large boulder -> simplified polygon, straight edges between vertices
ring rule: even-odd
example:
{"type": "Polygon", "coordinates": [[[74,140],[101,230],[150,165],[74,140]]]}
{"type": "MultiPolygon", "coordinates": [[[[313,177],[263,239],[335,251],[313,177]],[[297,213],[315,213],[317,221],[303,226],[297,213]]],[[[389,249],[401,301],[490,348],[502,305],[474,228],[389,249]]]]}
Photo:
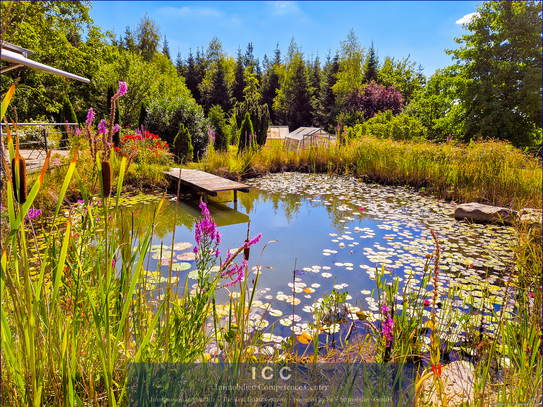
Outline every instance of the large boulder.
{"type": "Polygon", "coordinates": [[[456,207],[454,215],[456,220],[461,220],[466,219],[474,222],[487,223],[504,223],[509,225],[513,223],[517,215],[517,212],[511,209],[502,207],[498,207],[476,203],[468,203],[464,204],[461,204],[456,207]]]}

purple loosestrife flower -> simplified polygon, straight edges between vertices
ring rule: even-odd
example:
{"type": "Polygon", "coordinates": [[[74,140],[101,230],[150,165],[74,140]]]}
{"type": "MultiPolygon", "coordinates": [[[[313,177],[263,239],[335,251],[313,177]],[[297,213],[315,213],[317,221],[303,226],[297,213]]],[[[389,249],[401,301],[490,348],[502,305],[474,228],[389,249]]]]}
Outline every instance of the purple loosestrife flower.
{"type": "Polygon", "coordinates": [[[79,128],[78,127],[75,131],[75,135],[80,136],[81,134],[81,132],[79,128]]]}
{"type": "Polygon", "coordinates": [[[104,119],[102,119],[99,124],[98,126],[98,130],[100,134],[104,134],[104,136],[107,132],[107,127],[106,120],[104,119]]]}
{"type": "Polygon", "coordinates": [[[393,327],[394,323],[389,313],[388,314],[389,309],[386,305],[382,305],[382,311],[384,318],[385,316],[384,321],[382,325],[382,333],[385,338],[387,344],[387,346],[389,341],[392,341],[393,337],[393,327]]]}
{"type": "Polygon", "coordinates": [[[117,133],[120,129],[120,125],[119,124],[115,124],[113,128],[113,134],[117,133]]]}
{"type": "Polygon", "coordinates": [[[88,113],[87,117],[86,122],[87,125],[91,125],[95,117],[95,115],[93,109],[94,108],[90,108],[88,112],[88,113]]]}
{"type": "Polygon", "coordinates": [[[118,96],[123,96],[126,94],[127,90],[127,83],[122,81],[119,81],[119,88],[117,92],[118,96]]]}

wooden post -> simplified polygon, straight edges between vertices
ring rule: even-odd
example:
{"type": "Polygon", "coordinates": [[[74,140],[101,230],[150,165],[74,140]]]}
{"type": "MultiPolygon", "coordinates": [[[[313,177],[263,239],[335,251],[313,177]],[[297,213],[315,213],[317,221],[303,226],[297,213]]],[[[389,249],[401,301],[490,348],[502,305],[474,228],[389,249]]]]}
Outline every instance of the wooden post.
{"type": "Polygon", "coordinates": [[[234,202],[237,202],[237,192],[239,191],[235,190],[233,191],[234,193],[234,202]]]}

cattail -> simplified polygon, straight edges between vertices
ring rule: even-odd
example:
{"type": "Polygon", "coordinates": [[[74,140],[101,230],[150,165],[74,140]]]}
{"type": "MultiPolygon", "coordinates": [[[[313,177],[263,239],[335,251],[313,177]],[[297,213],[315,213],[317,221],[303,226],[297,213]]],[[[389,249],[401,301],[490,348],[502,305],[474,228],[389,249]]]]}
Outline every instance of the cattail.
{"type": "Polygon", "coordinates": [[[104,197],[109,197],[111,190],[111,166],[109,162],[107,161],[102,161],[102,177],[103,183],[104,197]]]}
{"type": "Polygon", "coordinates": [[[15,193],[15,197],[17,201],[21,204],[25,203],[27,199],[27,194],[26,171],[26,164],[25,159],[21,156],[12,160],[12,169],[13,185],[15,193]],[[18,167],[19,179],[19,191],[17,191],[16,185],[16,166],[18,167]]]}
{"type": "Polygon", "coordinates": [[[249,259],[250,250],[249,247],[249,239],[246,239],[245,244],[246,247],[244,249],[244,260],[248,261],[249,259]]]}

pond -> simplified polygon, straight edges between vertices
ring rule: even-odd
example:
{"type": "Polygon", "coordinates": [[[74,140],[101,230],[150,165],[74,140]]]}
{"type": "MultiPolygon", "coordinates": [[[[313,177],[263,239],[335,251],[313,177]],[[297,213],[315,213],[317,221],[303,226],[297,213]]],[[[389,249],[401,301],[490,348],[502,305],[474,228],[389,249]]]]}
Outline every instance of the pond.
{"type": "MultiPolygon", "coordinates": [[[[487,311],[495,310],[502,301],[504,283],[509,279],[503,272],[512,267],[514,230],[510,227],[470,224],[454,220],[455,203],[435,199],[407,187],[391,187],[365,183],[354,177],[291,173],[269,175],[245,182],[252,187],[248,194],[240,194],[238,203],[231,202],[232,192],[215,198],[208,206],[222,236],[220,248],[223,260],[228,249],[237,249],[246,238],[249,219],[251,238],[261,232],[262,238],[259,244],[251,248],[249,264],[250,282],[260,273],[251,318],[255,321],[254,328],[274,333],[265,338],[272,340],[300,332],[312,321],[314,302],[333,291],[345,293],[352,320],[357,319],[356,312],[364,309],[369,321],[379,319],[376,289],[376,270],[382,270],[391,283],[398,280],[401,292],[408,281],[408,290],[418,289],[428,257],[436,248],[429,229],[435,230],[441,248],[439,290],[445,292],[449,286],[457,285],[459,294],[451,300],[459,312],[482,308],[483,297],[490,298],[492,305],[487,311]],[[264,244],[274,240],[263,250],[264,244]],[[267,321],[260,322],[264,315],[267,321]]],[[[174,269],[179,271],[180,287],[188,276],[190,289],[195,289],[194,262],[191,249],[194,244],[194,224],[200,213],[197,201],[184,197],[177,202],[172,194],[167,201],[153,232],[153,240],[147,270],[159,270],[163,277],[167,277],[175,211],[177,205],[177,227],[175,231],[174,269]]],[[[155,204],[136,204],[128,208],[135,218],[150,221],[155,204]]],[[[228,296],[237,295],[235,287],[217,292],[218,303],[228,304],[228,296]]],[[[491,333],[496,325],[495,318],[488,314],[482,322],[491,333]]],[[[507,315],[513,311],[513,305],[509,298],[506,302],[507,315]]],[[[331,333],[341,328],[330,326],[331,333]]],[[[426,289],[434,289],[430,282],[426,289]]]]}

